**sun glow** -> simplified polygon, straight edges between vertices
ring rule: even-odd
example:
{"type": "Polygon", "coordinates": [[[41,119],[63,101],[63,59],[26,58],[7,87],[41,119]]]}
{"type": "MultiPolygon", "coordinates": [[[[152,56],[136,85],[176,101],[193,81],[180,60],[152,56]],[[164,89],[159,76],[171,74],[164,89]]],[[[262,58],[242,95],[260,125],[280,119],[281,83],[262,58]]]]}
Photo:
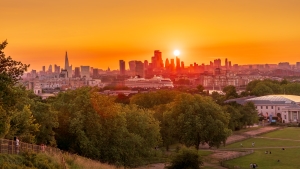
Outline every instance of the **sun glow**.
{"type": "Polygon", "coordinates": [[[176,50],[173,52],[175,56],[179,56],[180,55],[180,51],[178,50],[176,50]]]}

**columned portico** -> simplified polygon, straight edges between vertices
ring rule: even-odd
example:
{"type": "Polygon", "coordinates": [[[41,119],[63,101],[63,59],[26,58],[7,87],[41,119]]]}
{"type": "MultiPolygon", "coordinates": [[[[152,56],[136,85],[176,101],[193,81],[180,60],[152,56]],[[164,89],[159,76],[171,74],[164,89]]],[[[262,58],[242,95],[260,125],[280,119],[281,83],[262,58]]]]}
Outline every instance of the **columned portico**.
{"type": "Polygon", "coordinates": [[[293,105],[289,106],[283,109],[283,113],[284,115],[283,120],[285,120],[285,122],[299,122],[300,112],[300,106],[296,105],[293,105]]]}

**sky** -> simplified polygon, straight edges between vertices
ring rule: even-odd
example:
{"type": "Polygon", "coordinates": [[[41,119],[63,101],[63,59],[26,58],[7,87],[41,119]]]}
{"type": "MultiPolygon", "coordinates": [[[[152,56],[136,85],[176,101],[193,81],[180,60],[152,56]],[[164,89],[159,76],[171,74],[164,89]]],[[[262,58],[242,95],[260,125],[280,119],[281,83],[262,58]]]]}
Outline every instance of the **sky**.
{"type": "Polygon", "coordinates": [[[174,58],[173,51],[177,49],[181,52],[179,57],[188,65],[195,62],[209,64],[209,61],[220,58],[223,64],[226,57],[234,64],[258,64],[288,62],[294,64],[300,60],[300,0],[294,0],[53,0],[49,1],[33,0],[0,0],[1,21],[0,42],[7,40],[9,44],[3,52],[14,59],[31,65],[29,69],[41,70],[44,65],[47,69],[50,64],[64,65],[65,52],[68,51],[69,62],[75,67],[83,65],[89,65],[96,68],[105,69],[118,69],[119,60],[125,60],[127,69],[129,60],[151,60],[154,50],[160,50],[164,61],[168,58],[174,58]]]}

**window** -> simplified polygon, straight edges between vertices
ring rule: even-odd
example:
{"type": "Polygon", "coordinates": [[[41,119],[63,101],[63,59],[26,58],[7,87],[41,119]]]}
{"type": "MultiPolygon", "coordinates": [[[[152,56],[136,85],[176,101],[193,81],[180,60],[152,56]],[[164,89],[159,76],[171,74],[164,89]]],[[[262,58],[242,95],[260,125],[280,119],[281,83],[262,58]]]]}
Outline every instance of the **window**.
{"type": "Polygon", "coordinates": [[[284,115],[285,120],[286,119],[286,115],[284,115]]]}
{"type": "Polygon", "coordinates": [[[280,110],[280,107],[278,107],[278,110],[280,110]]]}
{"type": "Polygon", "coordinates": [[[263,109],[263,106],[261,106],[261,109],[263,109]]]}
{"type": "Polygon", "coordinates": [[[268,109],[268,106],[266,106],[266,109],[268,109]]]}
{"type": "Polygon", "coordinates": [[[273,106],[271,106],[271,109],[273,109],[273,106]]]}

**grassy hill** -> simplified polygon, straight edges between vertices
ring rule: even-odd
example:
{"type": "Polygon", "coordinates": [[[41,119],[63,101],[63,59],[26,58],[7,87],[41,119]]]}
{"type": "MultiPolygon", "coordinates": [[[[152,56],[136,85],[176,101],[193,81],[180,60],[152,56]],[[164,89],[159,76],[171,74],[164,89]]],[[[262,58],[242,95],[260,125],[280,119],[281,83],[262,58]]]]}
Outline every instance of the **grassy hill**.
{"type": "Polygon", "coordinates": [[[15,154],[0,154],[0,168],[3,169],[66,169],[64,168],[71,169],[116,169],[116,167],[111,165],[105,164],[79,156],[75,155],[70,155],[64,154],[65,163],[62,162],[62,158],[61,156],[56,154],[40,153],[33,153],[25,152],[17,155],[15,154]]]}

